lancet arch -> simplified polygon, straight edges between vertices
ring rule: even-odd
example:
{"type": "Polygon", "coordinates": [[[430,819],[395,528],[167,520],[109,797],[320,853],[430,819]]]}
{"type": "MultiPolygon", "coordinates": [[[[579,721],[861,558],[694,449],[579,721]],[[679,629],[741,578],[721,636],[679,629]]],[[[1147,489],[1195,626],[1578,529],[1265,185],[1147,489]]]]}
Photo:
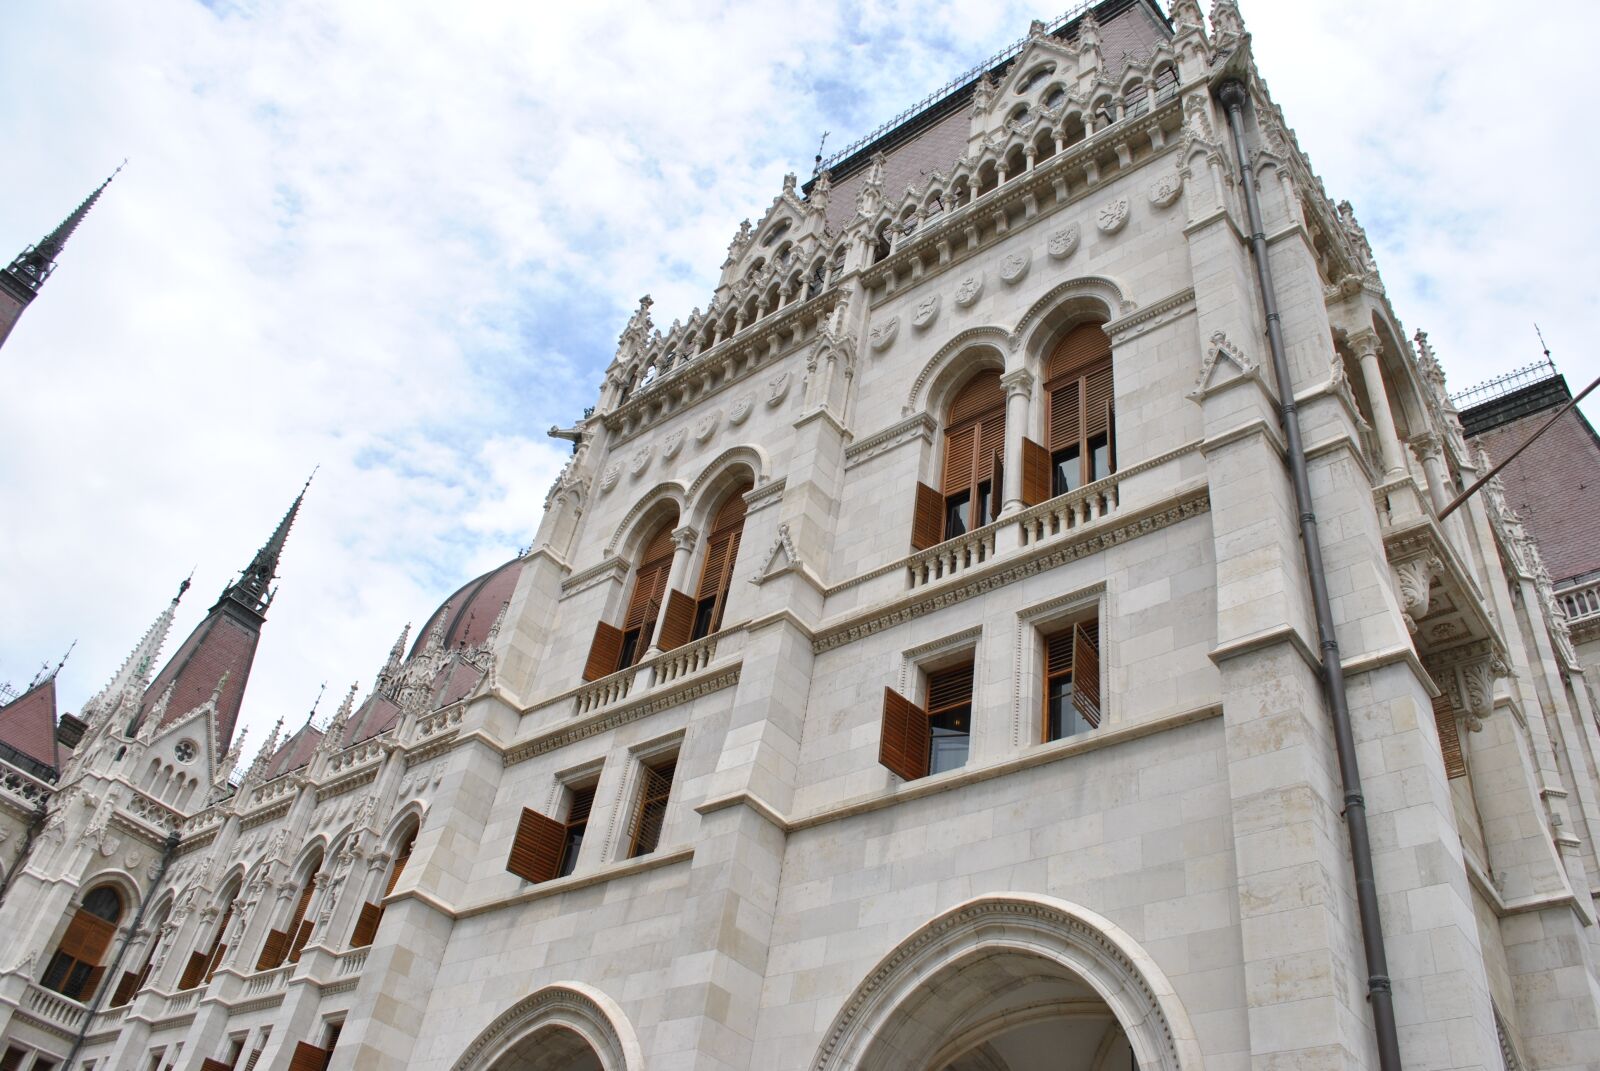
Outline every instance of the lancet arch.
{"type": "Polygon", "coordinates": [[[618,1005],[603,992],[578,982],[563,982],[545,986],[516,1003],[484,1029],[453,1066],[453,1071],[505,1071],[510,1068],[558,1071],[575,1068],[585,1071],[641,1071],[644,1065],[642,1051],[630,1023],[618,1005]]]}

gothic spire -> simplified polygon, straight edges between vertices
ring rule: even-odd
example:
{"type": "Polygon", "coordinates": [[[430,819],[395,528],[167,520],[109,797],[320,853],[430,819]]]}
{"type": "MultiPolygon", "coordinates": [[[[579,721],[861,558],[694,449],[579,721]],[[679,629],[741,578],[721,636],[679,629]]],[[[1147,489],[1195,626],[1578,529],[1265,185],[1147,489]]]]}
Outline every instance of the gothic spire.
{"type": "Polygon", "coordinates": [[[180,583],[176,593],[139,640],[107,685],[86,704],[84,708],[86,720],[105,709],[109,710],[130,686],[139,687],[149,678],[161,649],[169,634],[179,602],[190,586],[191,580],[187,578],[180,583]]]}
{"type": "Polygon", "coordinates": [[[16,295],[26,301],[36,294],[53,269],[67,241],[123,165],[117,168],[54,229],[36,244],[28,247],[14,259],[4,273],[6,288],[14,290],[20,287],[23,292],[16,295]]]}
{"type": "Polygon", "coordinates": [[[311,481],[309,477],[305,485],[295,499],[268,540],[257,553],[238,579],[224,590],[218,601],[218,606],[230,600],[258,618],[264,618],[275,592],[271,585],[288,535],[311,481]]]}

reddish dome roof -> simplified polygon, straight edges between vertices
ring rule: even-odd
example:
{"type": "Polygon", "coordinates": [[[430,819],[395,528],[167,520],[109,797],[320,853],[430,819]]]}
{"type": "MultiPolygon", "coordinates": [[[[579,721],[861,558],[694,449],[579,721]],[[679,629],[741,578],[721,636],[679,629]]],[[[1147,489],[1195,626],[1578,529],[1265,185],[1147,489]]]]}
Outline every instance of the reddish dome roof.
{"type": "Polygon", "coordinates": [[[409,655],[415,655],[426,643],[428,638],[443,619],[443,646],[447,649],[474,646],[484,641],[505,603],[510,600],[520,573],[520,557],[514,559],[470,581],[455,592],[432,614],[415,636],[409,655]]]}

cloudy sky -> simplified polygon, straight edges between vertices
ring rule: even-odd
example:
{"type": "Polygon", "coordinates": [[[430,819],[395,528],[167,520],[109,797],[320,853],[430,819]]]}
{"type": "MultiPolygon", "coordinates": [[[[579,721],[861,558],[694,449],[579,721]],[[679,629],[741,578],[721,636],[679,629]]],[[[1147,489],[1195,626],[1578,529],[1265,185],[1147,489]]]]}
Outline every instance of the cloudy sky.
{"type": "MultiPolygon", "coordinates": [[[[131,158],[0,355],[0,680],[20,684],[78,640],[59,687],[69,711],[100,686],[185,575],[196,575],[169,651],[263,540],[313,466],[321,466],[289,548],[244,712],[255,741],[279,714],[301,719],[320,686],[367,685],[403,623],[422,620],[451,589],[527,544],[565,450],[543,433],[590,405],[628,312],[649,291],[661,325],[705,302],[739,219],[760,216],[790,169],[806,174],[823,130],[834,148],[866,132],[1060,9],[992,0],[810,0],[806,3],[422,3],[409,0],[140,0],[10,5],[0,46],[0,254],[8,258],[48,229],[125,156],[131,158]]],[[[1428,328],[1457,388],[1536,359],[1535,319],[1574,386],[1595,376],[1600,258],[1592,201],[1598,155],[1586,121],[1589,7],[1560,0],[1508,11],[1504,3],[1396,4],[1389,0],[1246,0],[1244,11],[1264,73],[1332,195],[1354,201],[1407,329],[1428,328]]]]}

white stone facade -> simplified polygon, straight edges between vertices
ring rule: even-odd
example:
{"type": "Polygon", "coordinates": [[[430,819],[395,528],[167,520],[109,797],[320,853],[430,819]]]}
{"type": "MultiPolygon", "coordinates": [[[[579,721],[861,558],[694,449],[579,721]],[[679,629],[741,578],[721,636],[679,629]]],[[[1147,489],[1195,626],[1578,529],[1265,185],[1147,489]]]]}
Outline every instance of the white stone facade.
{"type": "Polygon", "coordinates": [[[1502,501],[1479,495],[1441,524],[1436,514],[1475,473],[1431,350],[1414,348],[1393,313],[1354,214],[1329,200],[1256,74],[1236,8],[1220,0],[1208,33],[1192,0],[1172,4],[1172,30],[1140,0],[1059,27],[1037,24],[1015,56],[953,113],[780,197],[733,241],[713,307],[657,333],[646,301],[625,329],[603,390],[477,662],[482,678],[441,706],[402,691],[443,671],[387,665],[377,688],[401,708],[392,727],[345,747],[343,720],[303,762],[259,763],[238,786],[178,807],[151,800],[106,746],[70,763],[24,860],[30,799],[8,780],[0,800],[7,893],[0,907],[0,1044],[57,1061],[82,1037],[75,1067],[283,1070],[338,1025],[331,1068],[720,1070],[1356,1069],[1378,1066],[1342,799],[1278,404],[1286,389],[1299,407],[1363,780],[1402,1052],[1408,1068],[1599,1068],[1600,731],[1589,683],[1502,501]],[[585,681],[596,623],[623,624],[645,545],[664,522],[675,535],[666,588],[694,593],[719,509],[743,485],[746,514],[718,631],[585,681]],[[1046,440],[1045,363],[1064,333],[1083,323],[1103,324],[1114,367],[1114,473],[1036,504],[1025,504],[1024,439],[1046,440]],[[939,485],[952,398],[989,369],[1005,390],[1005,464],[997,521],[911,551],[917,484],[939,485]],[[906,781],[880,763],[886,687],[925,704],[929,673],[971,659],[970,753],[958,768],[906,781]],[[1278,384],[1269,361],[1237,169],[1215,87],[1231,76],[1249,83],[1248,129],[1293,382],[1278,384]],[[127,897],[114,949],[126,951],[85,1004],[39,983],[82,896],[109,881],[127,897]],[[1047,635],[1067,622],[1098,625],[1099,725],[1043,742],[1047,635]],[[593,808],[570,874],[532,883],[507,869],[525,808],[563,822],[575,789],[593,788],[593,808]],[[672,757],[675,769],[654,849],[630,858],[649,770],[672,757]],[[255,969],[310,880],[299,960],[255,969]],[[1450,777],[1432,702],[1450,698],[1466,772],[1450,777]],[[208,981],[180,987],[190,956],[226,944],[208,981]],[[935,155],[953,152],[908,190],[899,151],[935,155]],[[350,948],[364,903],[384,905],[371,945],[350,948]],[[125,1004],[109,1006],[118,975],[153,964],[125,1004]],[[408,862],[386,895],[394,855],[415,834],[408,862]]]}

